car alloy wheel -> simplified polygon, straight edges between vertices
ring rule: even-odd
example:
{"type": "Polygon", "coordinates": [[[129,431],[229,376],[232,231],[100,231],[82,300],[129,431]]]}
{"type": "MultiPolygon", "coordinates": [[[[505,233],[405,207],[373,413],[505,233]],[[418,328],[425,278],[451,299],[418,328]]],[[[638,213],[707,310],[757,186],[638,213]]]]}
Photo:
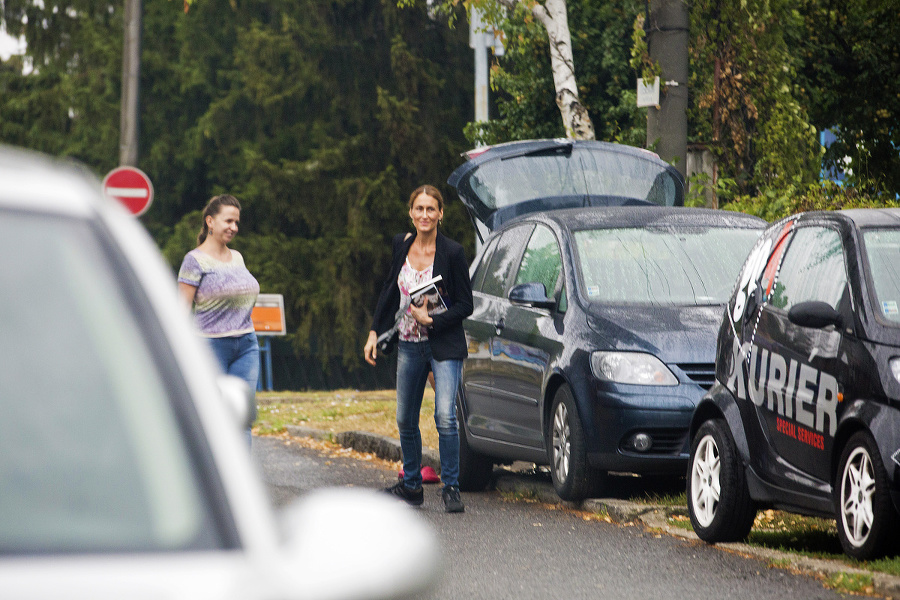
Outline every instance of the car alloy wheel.
{"type": "Polygon", "coordinates": [[[844,551],[850,556],[859,560],[866,560],[877,557],[885,553],[889,541],[896,533],[897,516],[892,505],[887,488],[887,476],[873,438],[867,432],[861,431],[852,436],[843,450],[838,472],[840,476],[836,491],[836,505],[838,509],[838,532],[844,551]]]}
{"type": "Polygon", "coordinates": [[[552,467],[557,479],[561,481],[567,480],[569,473],[569,468],[571,453],[569,418],[567,408],[564,402],[560,402],[557,406],[554,412],[552,433],[553,463],[552,467]]]}
{"type": "Polygon", "coordinates": [[[712,435],[706,435],[699,441],[695,457],[691,464],[690,494],[696,510],[696,518],[703,527],[710,527],[718,507],[721,490],[720,477],[720,459],[718,447],[712,435]]]}
{"type": "Polygon", "coordinates": [[[865,542],[871,530],[874,518],[872,506],[872,496],[875,490],[875,480],[870,457],[864,448],[856,447],[849,457],[842,478],[841,507],[845,532],[853,545],[860,546],[865,542]]]}
{"type": "Polygon", "coordinates": [[[688,510],[691,523],[699,538],[710,543],[744,540],[751,528],[757,512],[749,494],[743,466],[726,422],[721,419],[712,419],[703,423],[693,438],[686,485],[688,510]]]}
{"type": "Polygon", "coordinates": [[[560,498],[567,501],[580,501],[596,490],[602,480],[595,471],[588,467],[585,438],[572,393],[568,385],[563,385],[556,391],[551,408],[549,430],[546,435],[549,445],[549,456],[553,485],[560,498]]]}

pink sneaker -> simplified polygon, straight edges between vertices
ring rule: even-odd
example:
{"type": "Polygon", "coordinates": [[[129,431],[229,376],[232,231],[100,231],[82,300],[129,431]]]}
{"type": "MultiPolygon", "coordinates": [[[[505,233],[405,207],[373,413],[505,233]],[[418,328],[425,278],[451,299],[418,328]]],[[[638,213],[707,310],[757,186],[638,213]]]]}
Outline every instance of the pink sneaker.
{"type": "MultiPolygon", "coordinates": [[[[440,478],[432,467],[428,466],[423,466],[420,471],[422,477],[423,483],[440,483],[440,478]]],[[[398,473],[398,477],[402,479],[404,476],[404,471],[402,470],[398,473]]]]}

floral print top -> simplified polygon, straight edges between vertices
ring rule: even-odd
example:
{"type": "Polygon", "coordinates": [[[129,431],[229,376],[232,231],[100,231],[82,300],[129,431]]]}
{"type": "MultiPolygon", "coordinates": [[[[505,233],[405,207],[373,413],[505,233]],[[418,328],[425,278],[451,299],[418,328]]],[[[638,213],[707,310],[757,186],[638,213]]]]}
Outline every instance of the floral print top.
{"type": "Polygon", "coordinates": [[[432,278],[433,264],[421,271],[417,271],[412,267],[407,258],[398,276],[398,285],[401,295],[401,306],[407,306],[406,312],[401,319],[398,329],[400,340],[410,342],[421,342],[428,339],[427,328],[418,323],[413,317],[409,308],[410,301],[409,290],[432,278]]]}

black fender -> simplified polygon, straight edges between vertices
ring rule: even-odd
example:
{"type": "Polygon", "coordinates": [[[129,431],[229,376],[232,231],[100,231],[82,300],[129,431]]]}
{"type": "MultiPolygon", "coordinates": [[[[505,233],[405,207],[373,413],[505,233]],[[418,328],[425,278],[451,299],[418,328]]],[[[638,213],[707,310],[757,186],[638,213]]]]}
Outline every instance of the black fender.
{"type": "MultiPolygon", "coordinates": [[[[857,399],[845,407],[839,422],[832,451],[832,485],[836,482],[837,476],[838,460],[848,438],[857,431],[864,429],[870,432],[876,443],[893,492],[900,496],[900,410],[882,401],[863,399],[857,399]]],[[[894,498],[896,503],[900,498],[894,498]]]]}
{"type": "Polygon", "coordinates": [[[541,395],[539,408],[541,417],[541,425],[544,436],[545,449],[549,451],[549,424],[551,417],[550,412],[552,408],[552,402],[558,389],[564,385],[568,386],[573,395],[578,413],[578,415],[583,427],[585,422],[585,408],[579,400],[579,398],[585,397],[584,390],[576,389],[566,377],[561,369],[555,365],[550,370],[548,375],[545,379],[543,386],[543,391],[541,395]]]}
{"type": "Polygon", "coordinates": [[[723,418],[726,422],[733,438],[740,457],[744,465],[749,465],[749,445],[740,412],[735,399],[730,390],[717,381],[713,386],[702,398],[693,412],[690,428],[690,439],[692,443],[697,431],[705,421],[715,418],[723,418]]]}

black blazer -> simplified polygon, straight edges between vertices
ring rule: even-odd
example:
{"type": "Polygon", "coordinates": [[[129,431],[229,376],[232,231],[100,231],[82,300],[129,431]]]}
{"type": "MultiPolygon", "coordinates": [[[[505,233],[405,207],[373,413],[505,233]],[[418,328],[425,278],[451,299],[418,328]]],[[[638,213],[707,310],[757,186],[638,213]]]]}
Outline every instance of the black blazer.
{"type": "MultiPolygon", "coordinates": [[[[462,321],[473,312],[473,298],[467,262],[461,245],[438,232],[433,269],[433,276],[441,275],[450,301],[448,310],[433,317],[433,323],[427,332],[433,358],[437,360],[464,359],[467,355],[467,346],[462,321]]],[[[393,237],[393,255],[390,273],[384,283],[375,309],[372,329],[380,335],[394,326],[394,318],[400,306],[400,292],[397,282],[398,277],[416,234],[404,240],[405,232],[393,237]]]]}

